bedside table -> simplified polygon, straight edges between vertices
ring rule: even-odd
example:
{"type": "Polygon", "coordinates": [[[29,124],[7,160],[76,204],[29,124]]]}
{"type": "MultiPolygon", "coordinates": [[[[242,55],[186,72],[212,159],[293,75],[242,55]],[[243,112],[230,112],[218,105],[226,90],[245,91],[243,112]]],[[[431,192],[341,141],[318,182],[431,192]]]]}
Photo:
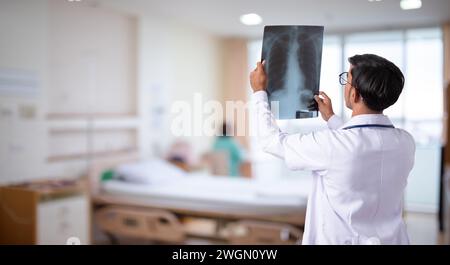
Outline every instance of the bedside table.
{"type": "Polygon", "coordinates": [[[89,222],[89,202],[87,193],[83,183],[77,181],[59,180],[54,181],[48,181],[32,182],[19,185],[0,187],[0,244],[65,244],[69,238],[76,238],[75,242],[79,240],[83,244],[89,244],[89,233],[90,229],[89,222]]]}

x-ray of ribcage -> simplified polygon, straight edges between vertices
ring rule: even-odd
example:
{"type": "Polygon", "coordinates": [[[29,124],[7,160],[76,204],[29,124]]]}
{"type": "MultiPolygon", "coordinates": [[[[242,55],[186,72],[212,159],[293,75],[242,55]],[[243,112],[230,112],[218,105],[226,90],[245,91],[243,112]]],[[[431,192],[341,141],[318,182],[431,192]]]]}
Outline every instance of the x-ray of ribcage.
{"type": "Polygon", "coordinates": [[[278,104],[279,110],[277,119],[292,119],[317,117],[317,104],[314,99],[314,95],[318,94],[319,88],[324,27],[320,26],[266,26],[264,32],[262,54],[262,60],[265,60],[265,70],[268,76],[268,84],[267,91],[272,109],[274,101],[278,104]]]}

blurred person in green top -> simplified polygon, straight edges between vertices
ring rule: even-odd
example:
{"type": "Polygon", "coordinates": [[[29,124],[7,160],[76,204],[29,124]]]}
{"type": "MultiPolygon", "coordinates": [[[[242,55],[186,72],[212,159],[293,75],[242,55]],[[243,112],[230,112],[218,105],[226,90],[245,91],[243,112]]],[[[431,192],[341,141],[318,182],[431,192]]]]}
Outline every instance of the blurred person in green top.
{"type": "Polygon", "coordinates": [[[232,130],[226,122],[222,126],[222,135],[217,137],[214,143],[213,148],[214,151],[225,151],[228,155],[228,163],[229,167],[228,171],[230,176],[240,176],[240,166],[244,159],[243,154],[241,148],[237,142],[233,137],[232,130]]]}

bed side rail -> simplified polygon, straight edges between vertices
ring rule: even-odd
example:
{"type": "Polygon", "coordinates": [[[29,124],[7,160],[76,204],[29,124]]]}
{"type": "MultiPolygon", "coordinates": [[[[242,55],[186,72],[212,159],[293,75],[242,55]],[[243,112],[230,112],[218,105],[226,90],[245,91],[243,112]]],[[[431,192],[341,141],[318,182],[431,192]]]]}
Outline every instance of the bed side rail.
{"type": "Polygon", "coordinates": [[[151,240],[169,243],[182,243],[185,239],[185,234],[181,224],[176,216],[168,211],[160,210],[151,210],[133,209],[128,207],[114,206],[108,206],[95,212],[94,218],[96,223],[104,232],[112,234],[131,237],[151,240]]]}
{"type": "Polygon", "coordinates": [[[260,221],[245,220],[234,222],[229,224],[227,228],[227,236],[231,244],[273,244],[278,245],[293,244],[297,244],[301,242],[302,234],[301,230],[291,225],[285,224],[260,221]]]}

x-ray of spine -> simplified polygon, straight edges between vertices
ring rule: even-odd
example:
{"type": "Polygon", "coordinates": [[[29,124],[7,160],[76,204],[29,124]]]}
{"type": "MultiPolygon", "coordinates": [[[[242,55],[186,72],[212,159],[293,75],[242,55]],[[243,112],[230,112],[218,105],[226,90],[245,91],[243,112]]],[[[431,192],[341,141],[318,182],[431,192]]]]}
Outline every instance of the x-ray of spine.
{"type": "Polygon", "coordinates": [[[324,27],[320,26],[266,26],[264,30],[263,46],[262,51],[262,60],[265,60],[265,69],[268,76],[268,81],[267,92],[271,103],[275,101],[279,106],[278,119],[292,119],[317,117],[317,104],[314,99],[314,95],[318,94],[319,88],[324,27]]]}

